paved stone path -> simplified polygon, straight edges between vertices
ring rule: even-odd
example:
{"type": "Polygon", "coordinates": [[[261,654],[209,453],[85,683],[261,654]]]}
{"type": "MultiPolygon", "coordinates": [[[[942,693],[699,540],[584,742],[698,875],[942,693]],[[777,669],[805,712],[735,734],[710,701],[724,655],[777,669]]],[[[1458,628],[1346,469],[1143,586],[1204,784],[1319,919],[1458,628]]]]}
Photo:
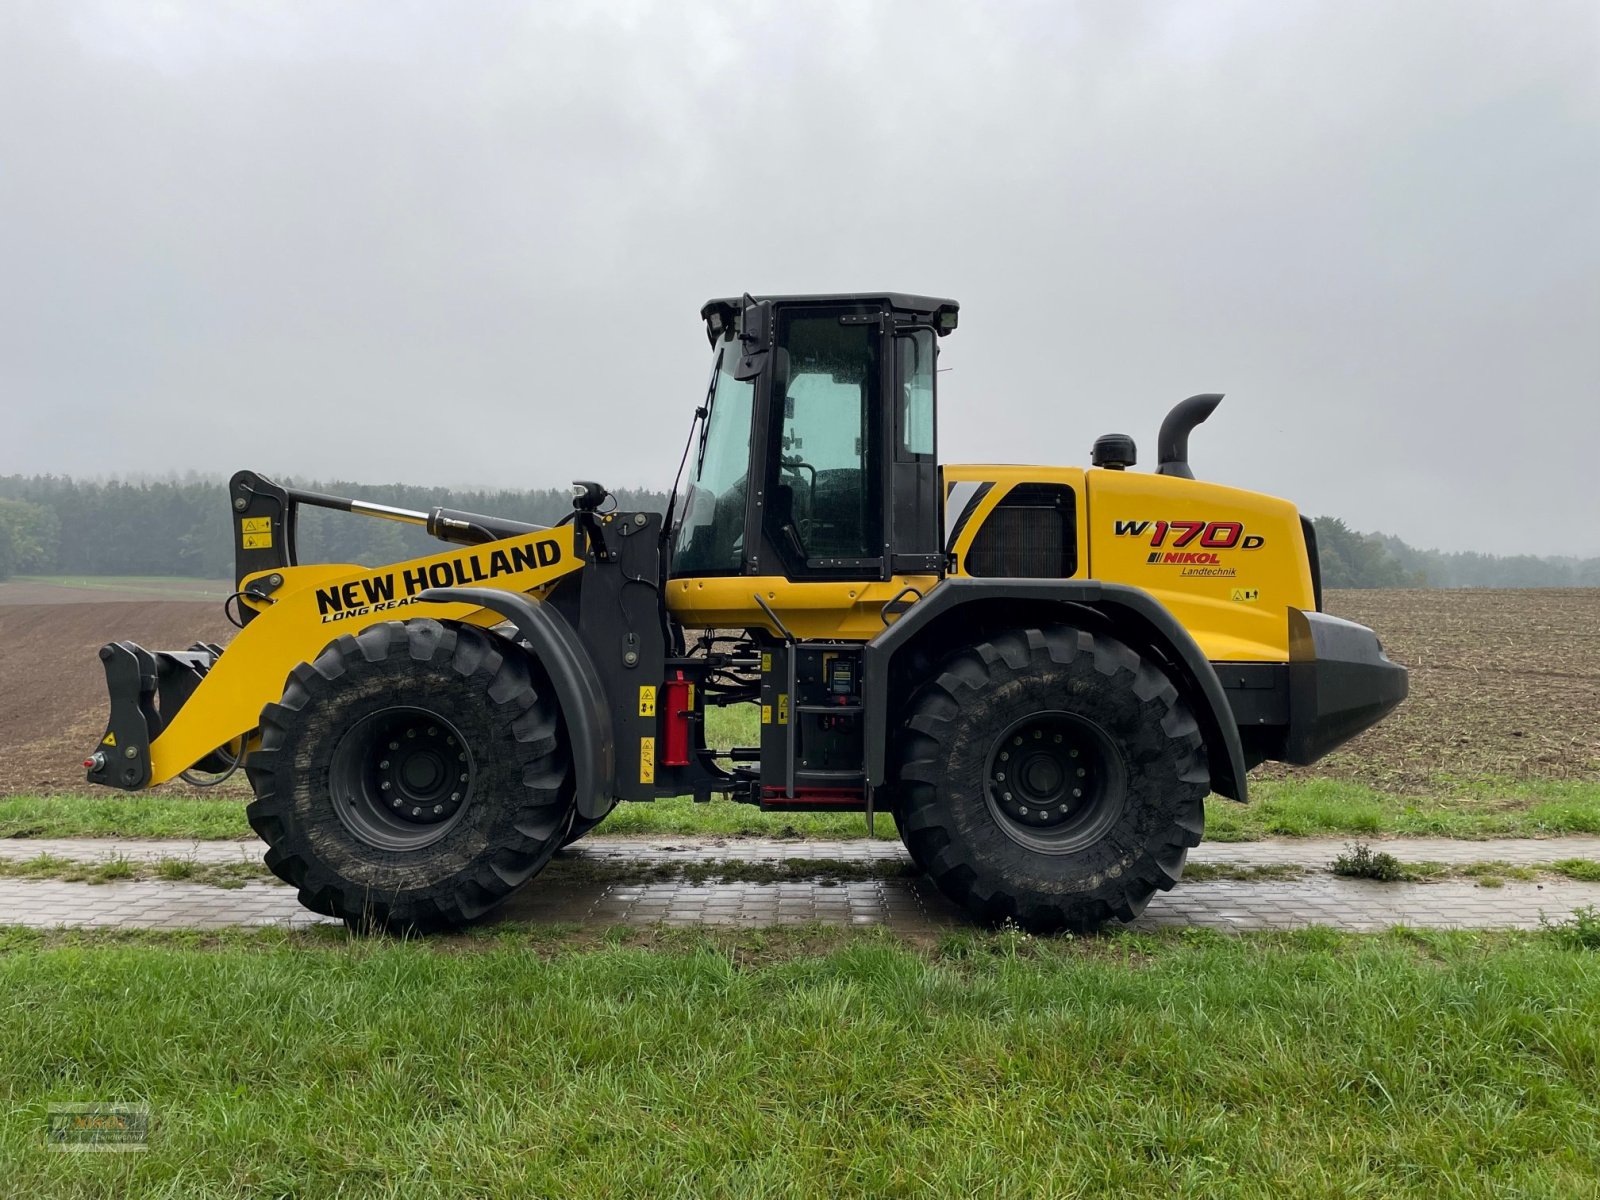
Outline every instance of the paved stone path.
{"type": "MultiPolygon", "coordinates": [[[[1492,861],[1526,865],[1572,858],[1600,859],[1600,837],[1466,840],[1451,839],[1346,837],[1334,839],[1288,839],[1233,843],[1209,842],[1191,851],[1189,862],[1240,865],[1299,865],[1311,868],[1324,867],[1357,839],[1408,862],[1466,863],[1492,861]]],[[[590,836],[568,848],[563,855],[581,860],[642,862],[775,861],[797,858],[831,861],[903,863],[908,859],[898,840],[829,840],[651,835],[647,836],[590,836]]],[[[266,846],[255,839],[232,841],[13,838],[0,840],[0,859],[23,861],[47,855],[79,862],[96,862],[120,856],[134,861],[155,861],[163,858],[186,859],[197,863],[260,862],[266,846]]]]}
{"type": "MultiPolygon", "coordinates": [[[[581,841],[499,911],[499,921],[760,926],[810,923],[879,924],[910,932],[965,926],[966,918],[921,877],[831,883],[825,880],[760,883],[605,882],[603,864],[792,859],[905,862],[898,842],[709,838],[595,838],[581,841]]],[[[1534,928],[1542,919],[1565,920],[1577,906],[1600,905],[1600,885],[1558,879],[1483,889],[1467,879],[1420,884],[1378,884],[1315,872],[1288,882],[1191,881],[1155,898],[1135,927],[1200,926],[1231,930],[1280,929],[1316,924],[1354,930],[1376,930],[1399,924],[1423,927],[1534,928]]],[[[51,880],[0,879],[0,922],[37,927],[215,928],[244,925],[311,925],[325,920],[300,908],[291,889],[264,882],[233,890],[192,883],[122,882],[94,885],[51,880]]],[[[205,863],[259,860],[260,843],[0,839],[0,858],[31,859],[45,853],[72,860],[186,858],[205,863]]],[[[1381,844],[1405,861],[1537,863],[1576,857],[1600,858],[1600,838],[1470,842],[1398,838],[1381,844]]],[[[1194,862],[1327,866],[1346,840],[1206,844],[1193,854],[1194,862]]]]}

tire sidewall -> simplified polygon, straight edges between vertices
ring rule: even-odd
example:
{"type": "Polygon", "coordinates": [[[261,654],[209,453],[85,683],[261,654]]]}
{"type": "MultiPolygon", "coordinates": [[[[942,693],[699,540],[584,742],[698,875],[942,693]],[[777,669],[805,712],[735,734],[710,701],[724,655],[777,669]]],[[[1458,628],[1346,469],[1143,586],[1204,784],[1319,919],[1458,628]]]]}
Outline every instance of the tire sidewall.
{"type": "MultiPolygon", "coordinates": [[[[350,883],[379,887],[393,900],[404,900],[406,891],[395,887],[397,869],[415,871],[419,879],[436,880],[466,871],[489,850],[521,839],[508,822],[514,807],[494,802],[521,790],[523,769],[534,761],[517,754],[512,725],[516,714],[500,710],[470,676],[461,676],[446,662],[419,663],[405,659],[371,664],[361,678],[349,679],[333,698],[317,706],[319,719],[311,723],[295,749],[294,780],[287,792],[291,831],[325,867],[350,883]],[[334,754],[343,735],[364,718],[401,706],[439,715],[456,729],[469,749],[472,769],[469,793],[458,819],[434,842],[416,849],[388,850],[367,843],[338,817],[328,783],[334,754]]],[[[427,891],[437,884],[427,884],[417,890],[427,891]]]]}
{"type": "Polygon", "coordinates": [[[1014,918],[1033,928],[1092,928],[1113,916],[1132,917],[1152,892],[1175,883],[1187,847],[1198,843],[1205,794],[1204,749],[1195,724],[1172,682],[1125,644],[1112,638],[1063,627],[1008,632],[951,655],[912,702],[904,746],[897,815],[912,853],[948,896],[989,921],[1014,918]],[[991,756],[998,742],[1019,720],[1049,712],[1068,714],[1101,730],[1119,757],[1125,786],[1119,812],[1091,839],[1065,854],[1027,847],[1008,834],[987,798],[991,756]]]}
{"type": "Polygon", "coordinates": [[[1182,769],[1177,745],[1160,734],[1161,711],[1095,669],[1086,654],[1069,663],[1023,672],[1007,666],[994,671],[997,686],[988,692],[986,705],[962,708],[954,722],[941,764],[948,794],[967,801],[949,804],[947,832],[974,867],[1004,872],[1010,881],[1038,895],[1087,891],[1131,868],[1142,854],[1150,836],[1167,825],[1168,796],[1182,769]],[[999,738],[1015,723],[1041,711],[1064,711],[1100,728],[1122,759],[1125,792],[1117,818],[1093,842],[1067,856],[1029,849],[1009,836],[985,800],[989,758],[999,738]]]}

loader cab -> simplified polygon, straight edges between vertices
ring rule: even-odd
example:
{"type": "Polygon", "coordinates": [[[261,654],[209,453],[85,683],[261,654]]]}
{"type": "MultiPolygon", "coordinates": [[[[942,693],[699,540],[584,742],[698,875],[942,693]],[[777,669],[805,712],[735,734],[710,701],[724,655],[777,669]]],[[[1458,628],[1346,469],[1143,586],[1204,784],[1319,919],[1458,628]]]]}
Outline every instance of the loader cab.
{"type": "Polygon", "coordinates": [[[940,574],[942,503],[936,453],[936,341],[956,327],[957,305],[953,301],[886,293],[712,300],[701,310],[713,351],[711,382],[671,533],[671,576],[676,580],[775,576],[793,582],[883,581],[940,574]]]}

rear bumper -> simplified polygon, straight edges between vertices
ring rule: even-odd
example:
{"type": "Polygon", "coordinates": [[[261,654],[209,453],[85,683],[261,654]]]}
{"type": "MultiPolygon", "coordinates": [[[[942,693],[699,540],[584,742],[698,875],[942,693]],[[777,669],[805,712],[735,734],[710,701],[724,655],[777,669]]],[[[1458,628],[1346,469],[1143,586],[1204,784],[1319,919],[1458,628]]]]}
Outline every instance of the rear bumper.
{"type": "Polygon", "coordinates": [[[1289,719],[1282,760],[1299,765],[1309,764],[1379,721],[1408,695],[1408,671],[1387,658],[1375,633],[1367,627],[1325,614],[1291,609],[1289,613],[1290,661],[1288,668],[1289,719]]]}
{"type": "Polygon", "coordinates": [[[1289,663],[1214,663],[1229,698],[1250,765],[1269,759],[1300,765],[1310,764],[1382,719],[1406,697],[1409,688],[1406,668],[1387,659],[1372,629],[1321,613],[1289,609],[1289,663]]]}

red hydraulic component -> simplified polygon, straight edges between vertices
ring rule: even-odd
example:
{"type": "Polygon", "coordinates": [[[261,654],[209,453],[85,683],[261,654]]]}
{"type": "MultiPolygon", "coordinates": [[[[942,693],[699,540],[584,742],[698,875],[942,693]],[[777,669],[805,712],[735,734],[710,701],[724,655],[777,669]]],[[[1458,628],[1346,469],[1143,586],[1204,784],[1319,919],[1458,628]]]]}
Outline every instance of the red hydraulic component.
{"type": "Polygon", "coordinates": [[[660,758],[660,765],[672,767],[688,766],[690,759],[690,721],[693,711],[693,684],[685,679],[682,671],[678,671],[676,679],[666,681],[662,687],[662,706],[664,713],[663,753],[660,758]]]}

